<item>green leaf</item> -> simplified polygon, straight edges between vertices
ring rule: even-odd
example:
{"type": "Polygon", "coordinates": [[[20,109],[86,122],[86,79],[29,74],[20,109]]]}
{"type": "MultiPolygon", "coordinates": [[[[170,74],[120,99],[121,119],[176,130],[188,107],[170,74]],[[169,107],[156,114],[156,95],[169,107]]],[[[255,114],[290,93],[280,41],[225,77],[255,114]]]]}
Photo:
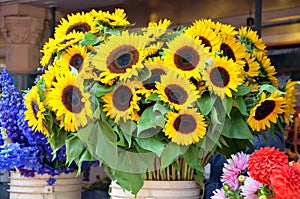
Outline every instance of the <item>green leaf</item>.
{"type": "MultiPolygon", "coordinates": [[[[262,94],[265,90],[266,91],[270,93],[275,93],[273,92],[279,91],[277,88],[272,85],[266,84],[262,84],[264,85],[260,85],[262,86],[260,87],[258,95],[262,94]]],[[[280,92],[280,94],[284,94],[284,92],[280,92]]]]}
{"type": "Polygon", "coordinates": [[[70,165],[72,162],[73,161],[80,158],[80,154],[82,153],[85,148],[81,140],[77,137],[73,135],[74,136],[70,136],[66,141],[66,163],[70,165]]]}
{"type": "Polygon", "coordinates": [[[170,142],[165,148],[162,153],[161,158],[161,170],[165,169],[168,166],[175,160],[175,158],[182,154],[186,151],[187,147],[185,146],[179,145],[172,142],[170,142]]]}
{"type": "Polygon", "coordinates": [[[154,113],[155,111],[159,111],[162,115],[165,115],[168,111],[169,113],[170,109],[159,102],[158,102],[154,104],[153,109],[154,113]]]}
{"type": "Polygon", "coordinates": [[[243,84],[239,85],[237,89],[238,89],[238,92],[234,95],[240,96],[244,96],[250,93],[253,88],[250,88],[243,84]]]}
{"type": "Polygon", "coordinates": [[[206,92],[201,95],[201,96],[197,101],[198,107],[199,105],[200,110],[203,115],[208,115],[211,111],[216,99],[218,98],[214,95],[211,95],[207,92],[206,92]]]}
{"type": "Polygon", "coordinates": [[[115,144],[117,141],[117,137],[115,133],[107,122],[103,121],[99,121],[97,122],[93,122],[89,123],[86,127],[79,129],[76,135],[77,135],[82,142],[84,142],[92,156],[96,158],[97,160],[101,160],[105,161],[108,165],[114,168],[115,168],[117,164],[118,150],[116,145],[115,144]]]}
{"type": "Polygon", "coordinates": [[[154,111],[153,105],[144,110],[141,116],[137,126],[137,135],[140,136],[140,135],[143,131],[152,129],[153,130],[163,128],[165,124],[165,119],[161,112],[157,111],[154,111]]]}
{"type": "Polygon", "coordinates": [[[253,137],[251,132],[246,121],[243,118],[243,117],[237,109],[233,109],[232,113],[231,114],[231,118],[226,118],[224,127],[222,132],[222,136],[223,135],[229,138],[244,139],[252,139],[253,137]]]}
{"type": "Polygon", "coordinates": [[[146,150],[148,150],[154,153],[158,156],[160,157],[164,148],[165,148],[166,144],[166,143],[160,140],[159,140],[155,137],[148,137],[146,138],[137,138],[135,139],[138,145],[142,148],[146,150]]]}
{"type": "Polygon", "coordinates": [[[154,93],[150,94],[145,100],[146,104],[148,102],[156,101],[160,100],[159,95],[160,94],[154,93]]]}
{"type": "Polygon", "coordinates": [[[231,113],[233,99],[228,97],[225,97],[222,101],[222,103],[224,107],[226,113],[230,118],[230,111],[231,113]]]}
{"type": "Polygon", "coordinates": [[[238,109],[239,109],[240,113],[246,116],[247,116],[249,115],[247,111],[247,106],[243,98],[244,97],[239,96],[234,98],[234,102],[238,109]]]}
{"type": "Polygon", "coordinates": [[[118,124],[120,128],[123,133],[122,133],[126,140],[129,146],[130,147],[131,147],[132,137],[134,131],[136,131],[137,127],[136,123],[130,120],[131,121],[127,120],[125,123],[123,120],[120,120],[118,123],[118,124]]]}
{"type": "Polygon", "coordinates": [[[94,84],[91,89],[90,91],[92,95],[94,95],[99,98],[113,91],[114,87],[115,86],[105,86],[98,84],[94,84]]]}
{"type": "Polygon", "coordinates": [[[91,32],[87,32],[87,34],[86,32],[83,38],[79,43],[84,46],[93,45],[97,44],[100,41],[101,37],[97,37],[93,34],[91,32]]]}
{"type": "Polygon", "coordinates": [[[199,147],[198,149],[197,145],[192,145],[184,152],[183,156],[184,160],[188,163],[189,166],[195,169],[200,171],[204,169],[199,165],[201,164],[199,164],[201,160],[200,158],[199,151],[199,147]]]}
{"type": "Polygon", "coordinates": [[[136,173],[130,173],[122,171],[117,170],[115,171],[114,172],[114,176],[118,176],[117,177],[116,179],[118,184],[124,189],[131,192],[132,194],[137,195],[137,194],[142,187],[144,183],[143,176],[144,178],[144,174],[136,173]]]}

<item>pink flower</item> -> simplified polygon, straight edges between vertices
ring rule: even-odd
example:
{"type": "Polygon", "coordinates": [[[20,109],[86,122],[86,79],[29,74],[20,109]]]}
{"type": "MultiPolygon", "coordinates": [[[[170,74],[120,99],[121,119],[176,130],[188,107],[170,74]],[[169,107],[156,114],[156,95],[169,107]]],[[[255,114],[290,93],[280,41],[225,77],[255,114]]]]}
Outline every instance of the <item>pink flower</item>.
{"type": "Polygon", "coordinates": [[[211,199],[231,199],[231,197],[227,198],[225,196],[225,191],[222,189],[215,189],[217,190],[213,191],[213,194],[215,195],[211,196],[211,199]]]}
{"type": "Polygon", "coordinates": [[[262,186],[262,183],[259,182],[250,177],[247,177],[245,181],[243,186],[240,187],[241,191],[241,195],[246,197],[244,198],[246,199],[256,199],[260,198],[255,194],[262,186]]]}
{"type": "Polygon", "coordinates": [[[247,169],[247,164],[249,157],[249,155],[245,154],[242,152],[230,156],[232,157],[226,161],[228,162],[224,164],[223,173],[222,177],[221,175],[221,180],[223,183],[227,183],[232,189],[236,190],[239,186],[238,176],[239,174],[247,169]]]}

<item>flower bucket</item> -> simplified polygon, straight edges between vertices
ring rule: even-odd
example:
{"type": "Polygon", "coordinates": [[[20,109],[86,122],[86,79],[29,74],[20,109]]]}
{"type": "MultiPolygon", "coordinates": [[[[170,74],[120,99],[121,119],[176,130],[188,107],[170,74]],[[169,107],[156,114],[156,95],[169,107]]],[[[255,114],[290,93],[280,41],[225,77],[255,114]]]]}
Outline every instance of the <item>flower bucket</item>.
{"type": "Polygon", "coordinates": [[[10,193],[10,199],[81,199],[82,187],[82,176],[76,176],[76,173],[64,174],[57,176],[52,177],[57,181],[54,184],[49,186],[46,181],[52,176],[48,175],[41,175],[35,174],[35,177],[23,177],[20,173],[16,172],[10,172],[10,189],[8,190],[10,193]]]}
{"type": "MultiPolygon", "coordinates": [[[[175,199],[173,198],[180,199],[199,199],[200,197],[200,192],[201,188],[200,187],[195,181],[145,181],[143,186],[142,188],[137,195],[136,199],[175,199]]],[[[111,199],[121,199],[136,198],[131,193],[125,190],[125,192],[116,182],[112,182],[110,186],[110,193],[111,199]]]]}

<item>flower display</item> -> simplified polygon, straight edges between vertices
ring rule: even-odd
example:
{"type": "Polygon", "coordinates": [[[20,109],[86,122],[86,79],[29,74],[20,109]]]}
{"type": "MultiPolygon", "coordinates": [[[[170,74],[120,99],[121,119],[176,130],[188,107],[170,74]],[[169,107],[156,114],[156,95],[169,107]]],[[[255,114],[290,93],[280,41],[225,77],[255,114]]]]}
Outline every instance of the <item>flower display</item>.
{"type": "MultiPolygon", "coordinates": [[[[65,164],[66,158],[66,154],[65,147],[61,147],[56,153],[56,157],[53,156],[53,152],[49,144],[45,135],[40,132],[41,131],[47,132],[42,128],[43,118],[43,111],[37,112],[37,110],[43,110],[40,101],[41,100],[33,101],[37,103],[31,103],[30,115],[33,115],[30,118],[36,131],[33,131],[26,120],[25,116],[26,108],[24,101],[24,94],[23,94],[17,90],[9,73],[4,66],[0,66],[0,86],[1,90],[0,103],[0,127],[1,131],[0,160],[0,170],[6,170],[17,171],[21,172],[24,176],[29,177],[34,176],[35,172],[39,174],[48,174],[53,176],[74,171],[77,167],[74,163],[69,165],[69,167],[65,164]],[[38,117],[34,117],[33,113],[37,113],[38,117]]],[[[34,88],[27,97],[31,98],[38,99],[38,95],[34,88]]]]}
{"type": "MultiPolygon", "coordinates": [[[[127,19],[126,13],[120,8],[113,12],[93,11],[67,15],[56,28],[54,37],[45,43],[41,51],[43,55],[40,62],[45,72],[28,93],[25,99],[27,108],[26,117],[33,130],[41,130],[47,138],[54,152],[62,146],[66,146],[67,163],[76,162],[79,167],[85,161],[98,160],[101,166],[112,180],[116,180],[123,188],[136,194],[142,186],[144,179],[161,180],[195,180],[201,184],[204,178],[203,169],[216,151],[228,157],[232,154],[251,146],[253,134],[263,134],[267,131],[283,130],[282,124],[291,122],[289,116],[295,113],[295,83],[290,81],[279,87],[275,69],[267,55],[266,47],[255,31],[245,27],[238,28],[207,19],[196,20],[191,26],[173,28],[171,20],[165,19],[149,23],[147,27],[135,28],[127,19]],[[37,88],[38,95],[29,93],[37,88]]],[[[234,168],[228,167],[236,176],[240,167],[234,168]]],[[[246,159],[238,165],[243,166],[246,159]]]]}
{"type": "Polygon", "coordinates": [[[257,150],[253,153],[251,155],[240,152],[231,156],[224,165],[223,172],[221,179],[223,183],[223,187],[214,191],[212,198],[235,198],[256,199],[263,198],[290,199],[294,199],[298,197],[300,192],[300,186],[299,182],[300,174],[299,169],[300,161],[288,163],[288,156],[273,147],[265,147],[257,150]]]}

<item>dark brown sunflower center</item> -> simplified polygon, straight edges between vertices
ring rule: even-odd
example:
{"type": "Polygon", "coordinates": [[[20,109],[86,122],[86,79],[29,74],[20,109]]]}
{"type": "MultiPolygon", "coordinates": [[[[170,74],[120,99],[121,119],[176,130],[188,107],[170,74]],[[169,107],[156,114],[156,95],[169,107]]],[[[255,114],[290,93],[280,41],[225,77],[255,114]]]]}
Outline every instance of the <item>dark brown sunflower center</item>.
{"type": "Polygon", "coordinates": [[[112,97],[112,101],[113,105],[117,110],[121,111],[125,111],[130,107],[130,103],[132,99],[133,95],[133,94],[130,88],[124,85],[121,85],[117,87],[113,93],[112,97]]]}
{"type": "Polygon", "coordinates": [[[174,62],[177,68],[183,70],[188,71],[192,70],[196,67],[198,63],[200,58],[199,55],[195,49],[191,47],[187,46],[185,46],[176,51],[175,55],[174,56],[174,62]]]}
{"type": "Polygon", "coordinates": [[[149,90],[154,89],[152,90],[157,90],[155,86],[155,82],[160,82],[161,78],[160,79],[161,75],[165,75],[166,74],[164,70],[158,68],[156,69],[151,70],[151,76],[147,79],[144,81],[143,82],[144,87],[149,90]]]}
{"type": "Polygon", "coordinates": [[[235,61],[236,61],[235,55],[233,51],[230,46],[224,43],[222,43],[220,48],[221,50],[222,52],[223,50],[223,54],[229,58],[232,58],[234,62],[235,61]]]}
{"type": "Polygon", "coordinates": [[[181,114],[183,115],[179,115],[175,120],[173,126],[176,131],[184,134],[188,134],[193,132],[195,131],[197,126],[197,122],[196,122],[194,117],[190,115],[186,114],[181,114]]]}
{"type": "Polygon", "coordinates": [[[202,42],[202,45],[203,43],[205,47],[209,47],[209,51],[211,52],[212,50],[212,46],[209,40],[204,37],[200,36],[199,38],[202,42]]]}
{"type": "Polygon", "coordinates": [[[275,107],[276,106],[275,101],[269,100],[265,100],[267,101],[262,102],[260,106],[256,109],[254,118],[257,120],[262,120],[264,119],[274,111],[275,107]]]}
{"type": "Polygon", "coordinates": [[[80,54],[75,54],[71,57],[70,61],[70,65],[76,68],[79,73],[81,71],[84,59],[84,57],[80,54]]]}
{"type": "Polygon", "coordinates": [[[243,67],[244,71],[247,72],[248,72],[250,68],[247,62],[245,62],[245,65],[243,67]]]}
{"type": "Polygon", "coordinates": [[[220,87],[223,88],[227,86],[229,82],[230,78],[230,76],[227,70],[222,67],[216,67],[212,69],[210,73],[210,79],[214,86],[220,87]]]}
{"type": "Polygon", "coordinates": [[[84,107],[84,103],[80,100],[84,97],[83,96],[79,88],[75,86],[68,86],[64,88],[62,94],[62,101],[67,110],[68,110],[73,113],[80,113],[84,107]]]}
{"type": "Polygon", "coordinates": [[[107,60],[107,64],[110,71],[110,72],[115,73],[125,73],[127,68],[130,68],[138,62],[139,58],[139,54],[136,48],[132,46],[127,45],[123,45],[113,50],[110,54],[107,60]]]}
{"type": "Polygon", "coordinates": [[[81,32],[85,33],[91,30],[91,26],[89,24],[84,22],[79,22],[81,23],[76,23],[72,25],[67,29],[66,34],[66,35],[74,31],[75,30],[77,32],[81,32]]]}
{"type": "Polygon", "coordinates": [[[35,119],[38,120],[38,116],[37,115],[39,111],[39,108],[36,100],[34,99],[32,99],[31,102],[31,108],[33,112],[35,119]]]}
{"type": "Polygon", "coordinates": [[[166,87],[164,91],[167,96],[169,101],[173,103],[180,104],[182,105],[183,104],[187,101],[188,95],[188,94],[185,89],[179,86],[180,85],[171,84],[166,87]]]}

